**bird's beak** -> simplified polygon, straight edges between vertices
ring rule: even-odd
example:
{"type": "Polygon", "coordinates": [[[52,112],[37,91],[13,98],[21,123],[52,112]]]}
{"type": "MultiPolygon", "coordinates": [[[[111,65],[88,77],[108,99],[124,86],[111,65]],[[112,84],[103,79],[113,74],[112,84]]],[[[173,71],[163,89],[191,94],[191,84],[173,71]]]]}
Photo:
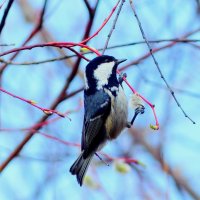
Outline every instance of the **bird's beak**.
{"type": "Polygon", "coordinates": [[[118,65],[121,63],[126,61],[128,59],[117,59],[116,62],[117,66],[118,65]]]}

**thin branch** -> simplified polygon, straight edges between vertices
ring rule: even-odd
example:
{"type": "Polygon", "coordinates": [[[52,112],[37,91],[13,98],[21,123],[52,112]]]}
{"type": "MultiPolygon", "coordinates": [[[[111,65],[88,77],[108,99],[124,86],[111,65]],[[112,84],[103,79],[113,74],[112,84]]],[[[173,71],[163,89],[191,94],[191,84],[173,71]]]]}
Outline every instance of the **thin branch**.
{"type": "Polygon", "coordinates": [[[189,119],[194,125],[195,123],[186,113],[177,99],[174,92],[169,85],[161,70],[161,69],[153,53],[153,51],[150,44],[147,39],[146,37],[140,21],[137,14],[133,4],[132,0],[129,0],[131,7],[133,11],[138,24],[141,32],[142,34],[142,36],[146,43],[149,49],[150,53],[151,56],[158,70],[160,75],[161,75],[161,77],[165,83],[168,89],[175,101],[177,105],[181,110],[185,117],[189,119]]]}
{"type": "MultiPolygon", "coordinates": [[[[67,98],[71,96],[66,96],[66,92],[70,85],[73,79],[74,79],[79,67],[81,59],[82,58],[78,57],[73,69],[66,81],[65,85],[64,86],[60,92],[58,96],[52,104],[50,108],[51,110],[55,110],[58,105],[63,101],[67,99],[67,98]]],[[[0,166],[0,173],[4,170],[11,161],[19,154],[22,149],[33,136],[36,130],[37,131],[41,128],[36,126],[35,131],[29,131],[25,137],[11,153],[7,158],[0,166]]],[[[94,16],[95,16],[98,3],[98,1],[94,9],[94,12],[91,18],[89,19],[88,24],[83,37],[83,40],[89,37],[89,34],[91,30],[94,20],[94,16]]],[[[49,116],[48,115],[44,115],[36,124],[40,124],[45,122],[47,120],[49,116]]]]}
{"type": "Polygon", "coordinates": [[[68,47],[68,49],[75,53],[78,57],[82,58],[87,61],[89,62],[90,60],[83,55],[83,54],[78,52],[72,48],[70,47],[68,47]]]}
{"type": "MultiPolygon", "coordinates": [[[[33,23],[35,22],[35,11],[30,3],[30,1],[18,0],[19,5],[21,10],[23,14],[25,19],[33,23]]],[[[47,41],[45,42],[51,41],[55,41],[55,40],[52,34],[43,26],[39,33],[42,40],[47,41]]],[[[44,20],[49,18],[51,12],[54,11],[56,9],[58,9],[54,6],[47,10],[49,12],[45,12],[45,16],[44,20]]],[[[63,63],[67,66],[65,67],[73,68],[73,66],[74,62],[70,59],[66,60],[65,59],[63,63]]],[[[66,55],[66,51],[65,53],[64,49],[59,48],[55,50],[57,50],[59,54],[63,56],[66,55]]],[[[83,78],[83,74],[79,72],[78,71],[78,75],[82,78],[83,78]]],[[[58,6],[59,6],[63,3],[61,1],[58,6]]],[[[52,53],[54,52],[52,51],[51,51],[52,53]]]]}
{"type": "MultiPolygon", "coordinates": [[[[77,57],[77,54],[73,54],[75,55],[69,55],[61,56],[54,58],[38,61],[33,61],[29,62],[29,61],[18,62],[14,62],[10,60],[5,60],[1,58],[0,57],[0,62],[7,64],[14,65],[32,65],[43,64],[45,63],[58,61],[65,60],[70,58],[77,57]]],[[[196,43],[200,42],[200,40],[198,39],[180,39],[176,38],[174,39],[170,39],[152,40],[148,42],[151,43],[159,43],[168,42],[185,43],[192,43],[193,46],[195,47],[193,43],[196,43]]],[[[110,46],[111,47],[107,47],[107,49],[113,49],[118,48],[131,46],[143,44],[147,44],[146,43],[145,41],[137,41],[139,42],[134,42],[122,44],[110,46]]],[[[83,52],[82,55],[94,53],[90,51],[87,52],[83,52]]],[[[99,51],[103,50],[103,48],[99,48],[101,49],[96,49],[99,51]]],[[[160,50],[162,50],[161,48],[160,50]]]]}
{"type": "MultiPolygon", "coordinates": [[[[157,116],[155,110],[155,105],[150,102],[144,97],[137,92],[129,83],[125,77],[123,77],[123,79],[124,81],[134,94],[135,94],[140,97],[143,101],[149,105],[152,110],[153,114],[156,124],[157,125],[151,125],[150,123],[150,128],[154,130],[158,130],[159,128],[159,124],[157,116]]],[[[121,74],[119,70],[116,71],[118,72],[116,73],[121,74]]]]}
{"type": "MultiPolygon", "coordinates": [[[[98,34],[103,28],[107,23],[113,14],[117,7],[120,1],[121,0],[118,0],[118,1],[114,7],[113,8],[109,15],[104,21],[100,27],[93,35],[89,37],[89,35],[87,38],[80,42],[81,43],[83,44],[87,42],[93,38],[98,35],[98,34]]],[[[97,4],[99,2],[98,0],[97,4]]]]}
{"type": "Polygon", "coordinates": [[[8,4],[4,12],[0,25],[0,36],[1,34],[1,33],[5,25],[6,19],[8,15],[10,9],[14,1],[15,0],[9,0],[8,4]]]}
{"type": "MultiPolygon", "coordinates": [[[[48,0],[44,0],[44,2],[43,7],[38,20],[36,25],[27,38],[23,43],[22,46],[24,46],[38,33],[41,29],[43,24],[43,20],[46,9],[47,4],[48,0]]],[[[4,64],[0,69],[0,79],[1,81],[1,76],[3,72],[7,66],[7,64],[4,64]]],[[[17,56],[19,52],[16,52],[10,59],[11,61],[17,56]]]]}
{"type": "Polygon", "coordinates": [[[84,2],[88,10],[89,16],[91,17],[92,16],[93,10],[88,1],[89,0],[84,0],[84,2]]]}
{"type": "MultiPolygon", "coordinates": [[[[34,129],[34,132],[33,130],[29,130],[29,131],[25,137],[21,142],[11,153],[7,158],[0,166],[0,173],[4,170],[9,163],[18,155],[21,150],[32,137],[36,131],[39,131],[41,127],[42,127],[48,123],[47,119],[49,118],[49,115],[45,115],[34,125],[33,125],[31,129],[34,129]]],[[[82,91],[83,88],[78,89],[78,90],[68,94],[65,94],[66,89],[66,85],[70,86],[69,85],[69,83],[67,81],[66,84],[62,90],[58,97],[53,104],[52,104],[50,109],[53,110],[55,110],[59,103],[75,95],[81,91],[82,91]]]]}
{"type": "MultiPolygon", "coordinates": [[[[0,128],[0,131],[16,131],[14,132],[19,131],[28,131],[33,130],[37,128],[41,128],[48,125],[53,123],[57,121],[62,118],[59,116],[52,118],[45,121],[41,123],[36,124],[30,127],[26,128],[13,129],[9,128],[0,128]]],[[[82,107],[82,103],[81,100],[78,104],[78,105],[75,109],[71,110],[68,110],[62,114],[65,116],[67,116],[72,113],[78,112],[82,107]]],[[[80,88],[68,94],[66,94],[65,99],[68,99],[74,96],[80,92],[83,91],[83,87],[80,88]]]]}
{"type": "Polygon", "coordinates": [[[197,5],[197,13],[200,14],[200,0],[195,0],[197,5]]]}
{"type": "MultiPolygon", "coordinates": [[[[81,43],[67,42],[47,42],[49,43],[37,44],[32,45],[28,46],[25,46],[17,48],[12,49],[7,51],[0,54],[0,57],[3,56],[13,53],[26,50],[29,50],[40,47],[40,48],[43,47],[51,47],[62,48],[66,48],[71,50],[71,47],[78,46],[88,49],[93,52],[97,55],[99,56],[101,54],[98,52],[99,51],[95,49],[81,43]]],[[[76,51],[74,49],[74,52],[77,52],[78,56],[80,54],[76,51]]]]}
{"type": "MultiPolygon", "coordinates": [[[[80,148],[82,146],[78,143],[76,143],[64,140],[52,135],[46,133],[42,131],[40,131],[33,129],[28,129],[34,132],[34,135],[40,135],[46,138],[57,142],[64,145],[69,146],[80,148]]],[[[134,164],[132,163],[143,166],[145,165],[140,161],[129,157],[114,157],[107,154],[103,152],[99,152],[98,151],[97,157],[101,159],[100,160],[104,162],[104,160],[98,155],[99,154],[103,155],[109,162],[118,161],[120,161],[129,164],[134,164]]],[[[11,132],[22,131],[26,131],[26,129],[0,129],[0,131],[11,132]]]]}
{"type": "Polygon", "coordinates": [[[16,44],[0,44],[0,46],[14,46],[16,44]]]}
{"type": "MultiPolygon", "coordinates": [[[[183,95],[195,98],[199,98],[198,99],[200,98],[200,93],[196,93],[191,91],[178,88],[174,88],[172,89],[179,93],[183,94],[183,95]]],[[[154,81],[150,80],[144,76],[142,75],[141,77],[144,82],[152,85],[155,87],[158,87],[164,90],[168,89],[167,88],[161,84],[154,81]]]]}
{"type": "Polygon", "coordinates": [[[117,13],[115,19],[114,18],[113,24],[109,33],[107,37],[107,39],[104,47],[102,51],[102,56],[104,54],[106,49],[107,49],[109,41],[114,30],[118,19],[120,13],[122,8],[125,1],[126,0],[121,0],[121,4],[120,5],[117,13]]]}
{"type": "Polygon", "coordinates": [[[172,169],[174,168],[172,168],[162,159],[160,151],[156,148],[153,148],[152,145],[147,142],[142,135],[142,131],[136,131],[132,129],[129,129],[129,130],[131,134],[137,141],[139,143],[157,160],[160,164],[163,170],[164,171],[170,175],[172,177],[176,184],[182,188],[190,195],[196,200],[198,200],[200,199],[200,195],[196,193],[192,187],[190,186],[188,181],[183,177],[181,173],[176,173],[178,172],[172,169]]]}
{"type": "MultiPolygon", "coordinates": [[[[124,70],[128,68],[133,65],[137,65],[138,64],[145,59],[151,56],[150,52],[149,52],[144,55],[133,61],[132,61],[124,66],[120,68],[120,70],[124,70]]],[[[178,43],[178,42],[179,41],[175,40],[171,42],[170,43],[157,48],[152,49],[152,53],[155,53],[160,51],[164,49],[166,49],[172,47],[178,43]]],[[[200,28],[196,28],[198,29],[189,32],[180,37],[179,40],[183,40],[188,37],[200,31],[200,28]]]]}
{"type": "Polygon", "coordinates": [[[58,111],[45,108],[42,107],[37,105],[35,101],[26,99],[18,96],[12,93],[7,91],[4,89],[0,87],[0,91],[8,95],[18,99],[27,103],[33,106],[34,107],[35,107],[42,111],[46,114],[48,115],[55,114],[56,114],[61,117],[65,117],[66,116],[62,113],[58,112],[58,111]]]}

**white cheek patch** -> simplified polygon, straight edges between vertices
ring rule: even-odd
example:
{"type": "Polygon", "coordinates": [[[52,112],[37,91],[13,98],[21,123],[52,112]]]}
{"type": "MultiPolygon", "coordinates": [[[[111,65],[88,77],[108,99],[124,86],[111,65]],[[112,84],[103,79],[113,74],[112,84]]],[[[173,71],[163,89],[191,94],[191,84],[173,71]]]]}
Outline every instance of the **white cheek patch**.
{"type": "Polygon", "coordinates": [[[112,73],[113,68],[115,64],[114,60],[113,62],[105,63],[102,64],[98,66],[98,67],[94,72],[94,76],[97,80],[97,89],[101,89],[103,85],[104,85],[108,84],[108,80],[110,76],[112,73]]]}

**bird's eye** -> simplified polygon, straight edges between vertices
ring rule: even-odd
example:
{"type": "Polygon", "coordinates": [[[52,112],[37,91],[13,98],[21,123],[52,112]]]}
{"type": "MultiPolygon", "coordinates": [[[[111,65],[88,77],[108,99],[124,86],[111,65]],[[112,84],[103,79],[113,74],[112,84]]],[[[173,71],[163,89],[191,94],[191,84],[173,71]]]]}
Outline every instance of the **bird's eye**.
{"type": "Polygon", "coordinates": [[[107,59],[105,59],[105,62],[109,62],[109,60],[107,59]]]}

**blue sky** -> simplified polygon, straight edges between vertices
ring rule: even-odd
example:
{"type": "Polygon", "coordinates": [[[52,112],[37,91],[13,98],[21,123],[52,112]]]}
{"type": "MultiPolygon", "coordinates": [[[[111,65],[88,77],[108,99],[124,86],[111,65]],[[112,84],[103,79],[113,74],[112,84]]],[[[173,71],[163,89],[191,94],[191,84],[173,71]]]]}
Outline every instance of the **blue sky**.
{"type": "MultiPolygon", "coordinates": [[[[153,199],[167,199],[167,194],[170,200],[193,199],[185,192],[181,193],[177,188],[172,178],[164,173],[159,164],[145,148],[140,144],[125,130],[116,141],[110,142],[102,151],[114,157],[120,157],[123,152],[128,152],[132,157],[145,163],[146,167],[136,166],[127,174],[120,174],[111,163],[110,168],[102,164],[96,157],[88,172],[88,176],[100,187],[96,189],[88,186],[79,187],[75,178],[68,172],[69,168],[78,155],[78,148],[62,144],[39,135],[35,135],[28,144],[24,147],[19,156],[12,161],[0,176],[0,188],[1,200],[15,199],[19,200],[26,199],[66,199],[70,198],[77,199],[132,199],[136,200],[145,199],[147,194],[153,199]]],[[[177,174],[182,174],[192,188],[200,195],[199,190],[200,165],[199,156],[200,145],[199,128],[199,98],[185,92],[189,91],[199,95],[199,62],[200,56],[199,49],[193,45],[185,43],[157,52],[155,56],[169,84],[175,91],[177,97],[186,112],[198,123],[194,126],[182,113],[167,90],[151,57],[136,65],[132,66],[126,70],[130,84],[141,94],[156,105],[156,110],[160,124],[160,130],[156,132],[150,129],[149,124],[155,124],[151,110],[145,103],[146,113],[138,118],[133,128],[143,134],[147,142],[154,148],[161,146],[164,159],[177,174]],[[183,89],[182,93],[175,89],[183,89]]],[[[59,61],[38,65],[26,66],[10,65],[5,71],[2,78],[2,87],[7,90],[19,96],[37,101],[38,105],[48,108],[57,96],[71,70],[63,61],[59,61]]],[[[199,18],[196,12],[195,1],[177,0],[170,3],[166,0],[158,1],[150,1],[143,0],[135,2],[137,12],[147,37],[150,40],[177,38],[200,27],[199,18]]],[[[44,27],[52,34],[56,41],[70,41],[77,42],[81,40],[88,18],[87,11],[83,2],[79,0],[69,1],[50,0],[45,17],[44,27]]],[[[39,120],[43,113],[27,104],[4,94],[0,93],[0,128],[20,128],[29,127],[39,120]]],[[[34,26],[33,23],[26,21],[17,0],[12,7],[0,39],[0,43],[15,43],[14,47],[1,47],[1,52],[21,45],[34,26]]],[[[116,27],[110,41],[109,46],[144,40],[142,36],[127,0],[120,14],[116,27]]],[[[80,142],[83,116],[83,107],[77,112],[70,114],[71,122],[66,118],[60,120],[41,129],[44,132],[70,142],[80,142]]],[[[20,131],[9,132],[0,131],[0,162],[3,162],[6,158],[26,134],[20,131]]],[[[128,58],[127,63],[136,59],[149,52],[145,44],[107,50],[106,53],[119,58],[128,58]]],[[[51,58],[59,56],[58,52],[52,48],[40,48],[22,52],[14,61],[21,62],[51,58]]],[[[116,1],[110,0],[108,1],[100,1],[91,34],[95,32],[110,12],[116,1]]],[[[103,30],[88,44],[92,47],[97,48],[103,47],[113,22],[113,16],[103,30]]],[[[74,97],[61,103],[56,110],[63,112],[76,109],[84,94],[80,93],[74,97]]],[[[83,80],[80,76],[76,76],[69,88],[69,92],[79,88],[83,85],[83,80]]],[[[33,8],[40,9],[44,1],[29,1],[33,8]]],[[[42,36],[38,34],[29,44],[42,43],[42,36]]],[[[87,61],[81,61],[80,71],[84,71],[87,61]]],[[[128,98],[131,92],[125,85],[125,91],[128,98]]],[[[191,36],[190,38],[199,39],[200,33],[191,36]]],[[[165,44],[152,44],[154,48],[159,47],[165,44]]],[[[0,11],[1,18],[5,8],[5,4],[0,11]]],[[[95,55],[88,55],[92,59],[95,55]]],[[[72,53],[66,50],[67,55],[72,53]]],[[[130,108],[130,117],[133,112],[130,108]]],[[[35,18],[39,15],[35,12],[35,18]]],[[[10,58],[6,55],[5,60],[10,58]]]]}

